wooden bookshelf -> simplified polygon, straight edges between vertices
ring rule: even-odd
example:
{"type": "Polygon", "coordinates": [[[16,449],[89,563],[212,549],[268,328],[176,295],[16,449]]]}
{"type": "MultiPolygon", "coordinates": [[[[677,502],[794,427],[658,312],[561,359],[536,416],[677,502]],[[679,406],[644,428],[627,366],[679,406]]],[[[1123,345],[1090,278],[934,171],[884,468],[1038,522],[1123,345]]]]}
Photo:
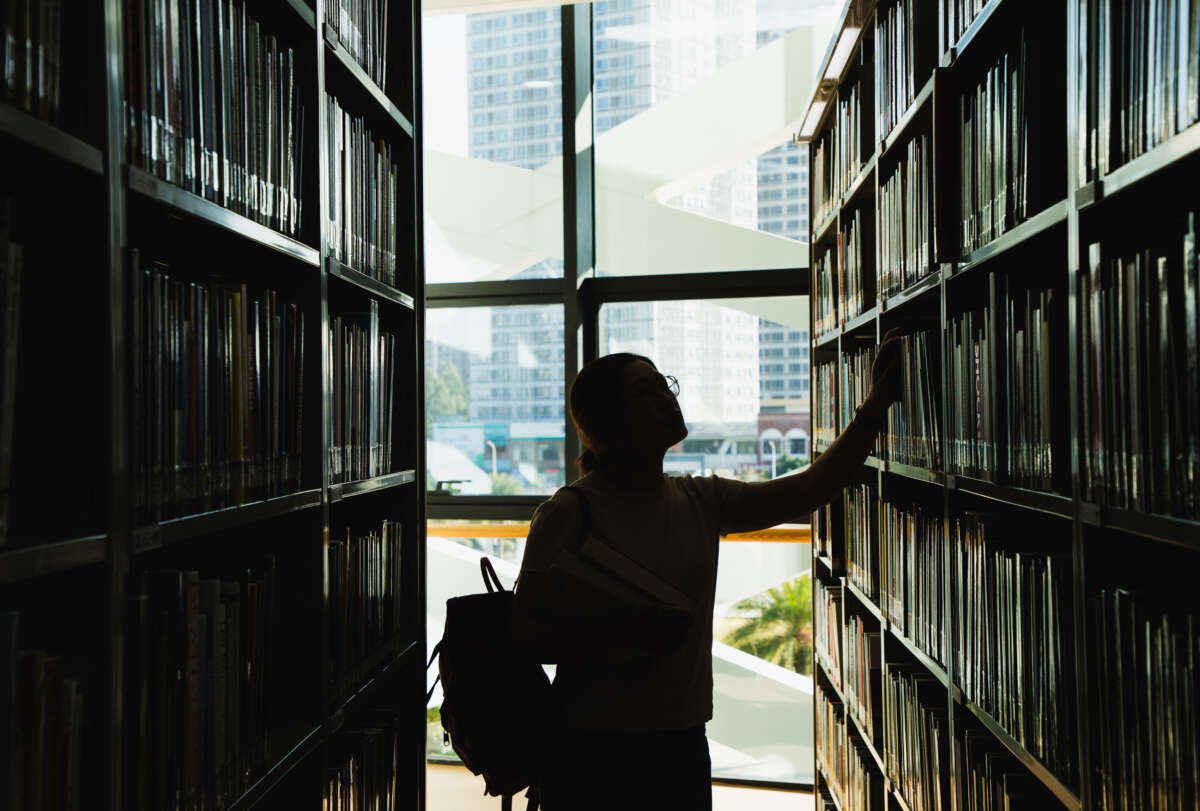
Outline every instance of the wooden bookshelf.
{"type": "Polygon", "coordinates": [[[326,0],[236,0],[276,48],[294,54],[294,85],[304,106],[300,127],[299,227],[288,234],[220,204],[217,194],[192,191],[139,164],[129,146],[129,65],[139,58],[127,1],[92,0],[63,11],[64,124],[55,123],[0,100],[0,200],[12,199],[11,230],[0,235],[23,247],[22,324],[8,538],[0,537],[0,606],[20,612],[18,647],[60,654],[83,685],[82,808],[118,810],[160,807],[137,788],[154,777],[136,736],[138,617],[135,600],[150,572],[190,571],[229,583],[270,559],[274,581],[250,579],[250,585],[277,587],[260,621],[264,635],[258,748],[236,790],[206,788],[206,808],[239,811],[260,807],[320,810],[326,770],[339,766],[334,739],[388,712],[401,727],[397,802],[409,808],[423,802],[425,741],[425,525],[422,332],[424,319],[420,7],[416,0],[389,0],[386,94],[326,27],[326,0]],[[254,300],[268,287],[305,317],[294,367],[304,386],[290,406],[303,425],[282,492],[248,478],[222,501],[197,482],[179,503],[216,507],[183,515],[138,505],[137,446],[155,426],[137,419],[134,280],[153,262],[188,285],[242,286],[254,300]],[[322,350],[333,318],[373,299],[381,304],[380,326],[397,336],[392,471],[363,481],[334,483],[330,471],[331,361],[322,350]],[[330,146],[327,142],[327,92],[350,114],[367,120],[392,144],[402,186],[397,206],[397,289],[334,260],[328,231],[330,146]],[[335,677],[329,600],[329,539],[378,531],[383,520],[400,527],[396,628],[335,677]],[[47,446],[64,472],[49,485],[29,439],[62,413],[60,391],[39,386],[39,364],[76,383],[72,407],[80,419],[47,446]],[[58,314],[76,350],[64,361],[63,340],[40,342],[31,327],[58,314]]]}
{"type": "MultiPolygon", "coordinates": [[[[1170,259],[1169,272],[1181,278],[1182,219],[1200,208],[1177,184],[1200,173],[1200,123],[1184,123],[1136,157],[1085,177],[1080,151],[1084,109],[1117,90],[1079,75],[1080,53],[1090,42],[1077,17],[1084,6],[1049,10],[1016,0],[970,2],[979,12],[951,35],[951,0],[918,1],[914,5],[915,92],[888,132],[878,132],[859,165],[842,170],[851,180],[832,194],[834,211],[810,229],[810,268],[858,208],[882,206],[880,191],[915,136],[927,135],[932,145],[933,185],[930,203],[932,272],[893,295],[866,300],[863,313],[846,320],[839,301],[833,307],[841,327],[812,337],[811,352],[826,362],[862,345],[847,341],[849,333],[878,342],[890,327],[928,330],[941,383],[940,401],[934,403],[943,462],[936,470],[897,464],[882,453],[867,459],[861,474],[879,500],[919,505],[942,518],[948,552],[942,563],[950,573],[956,536],[950,522],[970,512],[994,515],[1052,546],[1065,566],[1063,601],[1071,718],[1065,741],[1073,774],[1066,778],[1020,743],[1016,733],[965,693],[956,661],[940,663],[901,632],[877,603],[821,557],[813,559],[813,576],[842,587],[851,609],[880,623],[882,662],[921,672],[945,691],[925,706],[947,713],[951,740],[969,730],[976,740],[987,740],[1042,792],[1030,807],[1101,808],[1098,739],[1110,709],[1099,700],[1098,589],[1171,590],[1170,609],[1195,614],[1200,605],[1182,573],[1200,565],[1200,516],[1143,512],[1085,497],[1086,427],[1084,284],[1089,272],[1089,246],[1098,242],[1106,257],[1145,248],[1170,259]],[[999,312],[992,294],[1002,280],[1016,291],[1051,289],[1060,305],[1050,313],[1049,355],[1054,358],[1047,444],[1054,463],[1053,485],[1038,489],[1008,472],[1010,450],[998,450],[993,475],[961,475],[944,461],[953,439],[954,393],[947,390],[951,322],[968,311],[999,312]],[[1023,30],[1039,51],[1029,62],[1038,93],[1031,103],[1028,147],[1046,158],[1026,208],[967,251],[964,235],[962,101],[1023,30]]],[[[896,3],[847,0],[818,72],[819,79],[810,106],[825,105],[819,122],[797,139],[810,145],[810,178],[819,175],[814,149],[838,124],[838,106],[861,76],[874,72],[874,93],[862,94],[861,117],[866,128],[875,128],[890,68],[879,63],[878,24],[896,3]],[[845,70],[828,70],[842,31],[859,29],[845,70]]],[[[872,742],[852,717],[844,733],[871,754],[885,787],[881,810],[910,807],[886,773],[886,737],[872,742]]],[[[950,652],[962,620],[953,601],[956,586],[948,583],[934,598],[950,652]]],[[[940,779],[951,794],[951,807],[964,808],[963,777],[947,756],[940,779]]],[[[840,499],[834,499],[831,556],[844,558],[847,547],[840,499]]],[[[882,211],[875,211],[875,228],[866,232],[876,261],[864,273],[882,269],[882,211]]],[[[1003,425],[1007,380],[997,378],[987,413],[1003,425]]],[[[836,796],[818,754],[815,792],[836,796]]],[[[993,335],[997,364],[1013,351],[1007,335],[993,335]]],[[[879,526],[871,528],[877,569],[880,565],[879,526]]],[[[822,671],[817,688],[841,698],[822,671]]],[[[810,212],[830,203],[810,197],[810,212]]],[[[885,703],[875,717],[894,711],[885,703]]]]}

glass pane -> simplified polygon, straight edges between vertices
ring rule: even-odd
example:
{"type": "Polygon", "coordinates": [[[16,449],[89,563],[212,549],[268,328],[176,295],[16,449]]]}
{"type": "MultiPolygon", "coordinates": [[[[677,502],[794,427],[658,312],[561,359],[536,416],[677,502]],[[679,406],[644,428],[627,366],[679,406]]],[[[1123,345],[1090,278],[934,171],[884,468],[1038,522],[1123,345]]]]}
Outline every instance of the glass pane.
{"type": "Polygon", "coordinates": [[[649,357],[663,374],[676,376],[680,385],[679,401],[689,436],[668,452],[664,466],[671,473],[715,474],[747,480],[763,480],[782,475],[808,463],[811,449],[810,380],[807,296],[700,301],[613,303],[602,305],[600,316],[600,353],[631,352],[649,357]]]}
{"type": "Polygon", "coordinates": [[[426,311],[426,400],[428,485],[463,495],[516,495],[549,494],[564,483],[564,409],[563,308],[559,305],[431,309],[426,311]]]}
{"type": "Polygon", "coordinates": [[[426,276],[430,283],[561,277],[563,249],[560,8],[554,6],[525,10],[456,15],[427,15],[423,19],[425,223],[426,276]]]}
{"type": "Polygon", "coordinates": [[[713,666],[714,674],[714,717],[708,726],[713,777],[809,783],[813,782],[812,718],[812,605],[809,573],[810,547],[808,543],[743,542],[721,542],[714,622],[713,666]]]}
{"type": "Polygon", "coordinates": [[[833,0],[792,3],[775,0],[617,0],[594,3],[594,91],[597,273],[601,275],[637,275],[727,270],[807,267],[808,185],[806,147],[791,146],[791,137],[799,128],[840,3],[833,0]]]}

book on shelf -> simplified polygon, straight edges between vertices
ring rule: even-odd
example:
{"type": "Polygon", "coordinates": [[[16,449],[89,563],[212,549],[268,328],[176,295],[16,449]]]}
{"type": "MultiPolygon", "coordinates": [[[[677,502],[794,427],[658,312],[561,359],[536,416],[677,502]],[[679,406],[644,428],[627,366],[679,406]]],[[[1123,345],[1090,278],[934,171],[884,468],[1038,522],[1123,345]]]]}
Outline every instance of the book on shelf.
{"type": "Polygon", "coordinates": [[[402,620],[403,596],[401,592],[402,527],[399,521],[383,520],[378,528],[364,533],[346,530],[342,537],[330,542],[326,550],[328,579],[327,616],[331,646],[329,680],[340,688],[335,691],[339,697],[350,692],[355,685],[346,682],[353,677],[356,668],[383,644],[393,639],[400,630],[402,620]]]}
{"type": "Polygon", "coordinates": [[[815,733],[815,758],[818,766],[822,771],[829,789],[833,795],[840,800],[844,800],[846,781],[845,769],[846,763],[845,752],[847,733],[845,728],[844,705],[819,685],[816,690],[815,733]]]}
{"type": "Polygon", "coordinates": [[[989,0],[943,0],[943,22],[945,27],[946,47],[954,47],[958,40],[963,36],[987,5],[989,0]]]}
{"type": "Polygon", "coordinates": [[[884,680],[885,705],[890,709],[884,716],[884,761],[890,777],[911,811],[941,811],[946,807],[943,801],[943,774],[948,774],[950,764],[943,762],[949,741],[949,726],[944,687],[915,668],[898,665],[887,665],[884,680]]]}
{"type": "Polygon", "coordinates": [[[819,578],[814,578],[813,620],[814,638],[814,657],[824,665],[827,675],[837,689],[842,687],[842,674],[841,637],[844,618],[843,605],[843,594],[841,585],[827,583],[819,578]]]}
{"type": "Polygon", "coordinates": [[[389,0],[331,0],[325,6],[325,21],[328,29],[352,57],[363,69],[380,90],[387,92],[387,82],[389,15],[389,0]]]}
{"type": "Polygon", "coordinates": [[[333,406],[329,411],[331,443],[330,449],[331,481],[335,483],[373,478],[392,471],[392,432],[397,362],[395,333],[380,330],[379,302],[371,298],[367,312],[338,315],[330,319],[329,347],[333,406]]]}
{"type": "Polygon", "coordinates": [[[836,264],[839,270],[838,295],[838,310],[841,325],[861,314],[865,310],[866,300],[864,262],[866,255],[865,251],[870,251],[872,246],[864,243],[864,224],[867,218],[862,207],[857,207],[850,216],[846,217],[838,232],[837,240],[838,258],[836,264]]]}
{"type": "Polygon", "coordinates": [[[845,339],[842,353],[839,359],[839,401],[837,429],[846,430],[854,418],[857,408],[866,401],[872,383],[872,368],[875,350],[873,346],[862,346],[856,349],[848,345],[849,341],[845,339]]]}
{"type": "Polygon", "coordinates": [[[845,531],[846,571],[848,580],[869,598],[874,600],[878,598],[877,551],[877,500],[869,484],[860,484],[843,490],[843,518],[845,531]]]}
{"type": "Polygon", "coordinates": [[[10,239],[11,199],[0,197],[0,547],[6,546],[8,537],[11,481],[17,388],[17,370],[20,330],[21,300],[21,288],[24,260],[22,246],[10,239]]]}
{"type": "Polygon", "coordinates": [[[882,297],[894,296],[932,274],[937,267],[933,257],[933,187],[931,138],[928,132],[921,132],[907,142],[892,171],[880,184],[879,201],[880,264],[877,274],[877,286],[882,297]]]}
{"type": "Polygon", "coordinates": [[[395,809],[402,806],[402,749],[405,736],[392,717],[385,713],[378,713],[378,717],[367,718],[353,729],[340,731],[330,744],[330,756],[323,787],[323,811],[360,811],[364,809],[395,809]]]}
{"type": "Polygon", "coordinates": [[[1191,807],[1200,795],[1200,698],[1197,669],[1200,664],[1200,631],[1195,614],[1162,604],[1156,595],[1141,591],[1110,587],[1099,589],[1089,600],[1095,620],[1096,657],[1092,734],[1096,736],[1098,761],[1093,771],[1094,795],[1098,809],[1191,807]]]}
{"type": "Polygon", "coordinates": [[[922,331],[902,336],[900,340],[902,377],[904,384],[900,399],[889,409],[887,420],[885,455],[888,460],[907,465],[939,470],[942,464],[940,427],[941,417],[940,363],[936,353],[938,342],[935,332],[922,331]]]}
{"type": "Polygon", "coordinates": [[[879,504],[880,557],[881,573],[880,608],[893,627],[933,660],[943,664],[947,661],[944,589],[948,579],[946,559],[946,541],[942,511],[927,510],[918,505],[901,505],[882,500],[879,504]]]}
{"type": "Polygon", "coordinates": [[[1079,50],[1075,62],[1080,72],[1080,95],[1076,112],[1078,137],[1080,183],[1102,177],[1122,164],[1135,159],[1200,120],[1200,7],[1192,0],[1078,0],[1079,50]]]}
{"type": "Polygon", "coordinates": [[[876,688],[881,678],[881,635],[879,631],[868,631],[866,622],[861,616],[849,613],[846,631],[845,684],[846,711],[856,719],[870,741],[874,741],[880,697],[876,688]]]}
{"type": "Polygon", "coordinates": [[[839,284],[839,250],[832,245],[822,250],[814,249],[815,310],[814,334],[821,336],[837,328],[840,322],[838,306],[842,296],[839,284]]]}
{"type": "Polygon", "coordinates": [[[920,50],[929,46],[923,41],[917,26],[917,0],[897,0],[877,10],[875,50],[878,71],[877,102],[877,131],[881,140],[890,133],[915,99],[919,88],[918,81],[923,82],[927,69],[920,50]]]}
{"type": "Polygon", "coordinates": [[[1041,44],[1022,27],[1011,44],[996,56],[984,73],[962,91],[959,101],[959,128],[961,164],[961,201],[960,253],[965,256],[996,239],[1045,206],[1046,185],[1043,177],[1055,167],[1046,164],[1042,134],[1046,129],[1041,117],[1048,114],[1039,92],[1039,75],[1033,56],[1041,44]]]}
{"type": "Polygon", "coordinates": [[[135,249],[131,255],[131,310],[137,316],[130,319],[134,501],[138,524],[238,505],[298,490],[301,479],[301,438],[303,430],[305,315],[295,303],[287,302],[272,288],[253,294],[245,283],[192,282],[172,277],[169,266],[147,263],[135,249]]]}
{"type": "Polygon", "coordinates": [[[844,189],[843,184],[842,159],[838,152],[840,143],[836,117],[829,127],[818,135],[811,147],[812,153],[812,197],[816,212],[812,218],[812,223],[824,223],[838,210],[844,189]]]}
{"type": "Polygon", "coordinates": [[[815,363],[813,367],[813,416],[814,446],[816,451],[823,451],[831,445],[837,436],[838,418],[836,406],[836,392],[838,373],[838,363],[835,359],[825,362],[815,363]]]}
{"type": "Polygon", "coordinates": [[[1083,376],[1082,421],[1084,426],[1083,495],[1086,500],[1115,507],[1190,518],[1200,517],[1200,378],[1198,335],[1200,331],[1200,273],[1196,256],[1195,215],[1190,214],[1182,257],[1178,249],[1146,248],[1115,257],[1106,255],[1099,242],[1090,245],[1088,271],[1081,276],[1083,376]]]}
{"type": "Polygon", "coordinates": [[[401,202],[401,173],[392,144],[373,133],[363,120],[344,109],[336,98],[326,95],[330,159],[328,163],[330,204],[328,215],[329,251],[334,258],[349,267],[394,287],[396,283],[398,244],[398,213],[401,202]]]}
{"type": "Polygon", "coordinates": [[[126,720],[131,745],[130,784],[137,788],[130,805],[140,809],[171,807],[222,809],[238,798],[264,766],[267,749],[267,688],[273,677],[272,639],[277,630],[277,578],[273,556],[265,556],[256,566],[243,570],[237,579],[202,578],[198,571],[158,570],[142,573],[139,593],[132,598],[130,667],[127,702],[132,711],[126,720]]]}
{"type": "Polygon", "coordinates": [[[239,0],[124,0],[125,46],[124,123],[128,163],[294,238],[300,234],[305,124],[305,108],[298,78],[303,75],[292,48],[280,44],[239,0]]]}
{"type": "Polygon", "coordinates": [[[1048,792],[988,733],[977,729],[964,729],[955,733],[952,754],[955,772],[959,776],[964,805],[968,808],[994,808],[1000,810],[1058,806],[1058,801],[1048,796],[1048,792]]]}
{"type": "Polygon", "coordinates": [[[833,510],[833,503],[827,503],[812,513],[812,520],[811,535],[815,555],[826,557],[835,569],[841,566],[841,556],[834,551],[834,542],[835,536],[833,510]]]}
{"type": "Polygon", "coordinates": [[[0,612],[0,754],[0,796],[6,809],[62,809],[76,811],[81,807],[82,791],[81,785],[84,725],[84,676],[72,658],[58,652],[23,648],[21,644],[22,627],[31,623],[23,622],[25,611],[12,610],[0,612]]]}
{"type": "Polygon", "coordinates": [[[63,32],[63,0],[0,0],[0,22],[4,29],[0,38],[0,70],[3,80],[0,86],[0,100],[52,124],[58,124],[62,108],[63,32]]]}
{"type": "Polygon", "coordinates": [[[996,336],[990,308],[985,305],[982,309],[968,311],[947,319],[946,349],[949,356],[947,386],[952,398],[949,423],[949,435],[946,465],[948,472],[992,480],[996,478],[996,462],[995,388],[1000,376],[996,375],[994,359],[996,336]]]}
{"type": "Polygon", "coordinates": [[[989,714],[1009,735],[1066,783],[1074,784],[1077,749],[1074,658],[1073,609],[1070,589],[1071,563],[1069,555],[1047,553],[1042,542],[1033,551],[1025,541],[1030,527],[996,516],[971,513],[951,520],[951,556],[955,675],[964,696],[989,714]]]}
{"type": "Polygon", "coordinates": [[[848,190],[864,165],[864,138],[862,108],[862,90],[860,82],[856,80],[839,88],[835,125],[833,129],[834,136],[837,140],[836,153],[839,176],[837,188],[844,192],[848,190]]]}
{"type": "Polygon", "coordinates": [[[872,811],[882,806],[883,786],[883,777],[875,765],[875,761],[862,744],[851,737],[846,748],[847,767],[845,789],[843,799],[845,804],[842,811],[872,811]]]}

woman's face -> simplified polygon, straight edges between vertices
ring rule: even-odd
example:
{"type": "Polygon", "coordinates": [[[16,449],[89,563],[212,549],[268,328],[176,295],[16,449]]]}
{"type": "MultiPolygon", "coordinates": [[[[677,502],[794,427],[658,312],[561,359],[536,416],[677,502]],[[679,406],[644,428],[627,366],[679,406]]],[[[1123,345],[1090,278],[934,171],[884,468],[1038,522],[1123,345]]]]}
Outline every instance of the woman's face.
{"type": "Polygon", "coordinates": [[[632,363],[625,369],[622,380],[623,394],[624,437],[633,452],[661,453],[685,438],[688,433],[677,399],[669,390],[667,380],[651,364],[640,360],[632,363]]]}

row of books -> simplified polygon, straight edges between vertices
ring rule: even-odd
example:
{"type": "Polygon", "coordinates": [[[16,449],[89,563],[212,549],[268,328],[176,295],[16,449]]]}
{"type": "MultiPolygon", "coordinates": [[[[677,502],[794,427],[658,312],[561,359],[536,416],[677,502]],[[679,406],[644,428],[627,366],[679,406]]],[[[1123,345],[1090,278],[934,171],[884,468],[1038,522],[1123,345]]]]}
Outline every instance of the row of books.
{"type": "Polygon", "coordinates": [[[851,737],[846,748],[847,764],[843,811],[874,811],[882,806],[883,781],[872,757],[866,750],[864,745],[851,737]]]}
{"type": "Polygon", "coordinates": [[[185,281],[171,276],[166,266],[144,263],[137,250],[131,251],[131,304],[132,454],[136,519],[139,524],[246,503],[299,489],[303,422],[305,313],[270,288],[253,294],[245,284],[185,281]]]}
{"type": "Polygon", "coordinates": [[[964,88],[959,104],[961,171],[961,213],[960,252],[964,256],[999,237],[1033,213],[1038,200],[1036,187],[1042,167],[1038,164],[1039,148],[1030,148],[1031,119],[1038,114],[1035,90],[1039,78],[1030,62],[1033,43],[1027,41],[1025,29],[1021,29],[1018,40],[997,56],[984,75],[973,87],[964,88]]]}
{"type": "Polygon", "coordinates": [[[937,336],[927,330],[903,336],[900,340],[902,379],[904,384],[900,400],[889,409],[887,420],[886,457],[893,462],[936,470],[941,468],[941,433],[940,363],[936,352],[937,336]]]}
{"type": "Polygon", "coordinates": [[[825,778],[830,791],[840,803],[844,797],[845,777],[845,757],[846,735],[843,705],[834,697],[829,695],[826,690],[818,686],[816,692],[815,731],[815,759],[825,778]]]}
{"type": "Polygon", "coordinates": [[[1082,0],[1078,3],[1080,34],[1077,68],[1080,75],[1079,124],[1080,176],[1084,181],[1107,174],[1114,168],[1137,157],[1200,120],[1200,10],[1193,0],[1082,0]]]}
{"type": "Polygon", "coordinates": [[[264,763],[267,747],[267,688],[274,683],[272,641],[278,631],[278,588],[274,557],[268,555],[256,565],[230,577],[202,578],[198,571],[161,570],[145,572],[130,608],[132,632],[129,644],[130,692],[126,706],[131,774],[126,799],[131,809],[222,809],[238,798],[264,763]]]}
{"type": "Polygon", "coordinates": [[[1003,748],[990,733],[976,729],[966,729],[955,734],[952,755],[960,791],[961,803],[959,807],[973,811],[1004,811],[1008,809],[1040,808],[1058,806],[1056,801],[1048,797],[1044,788],[1019,764],[1003,748]]]}
{"type": "Polygon", "coordinates": [[[843,492],[843,523],[845,530],[846,572],[848,580],[871,599],[877,599],[878,585],[876,552],[877,500],[870,486],[865,483],[845,488],[843,492]]]}
{"type": "Polygon", "coordinates": [[[1071,562],[1069,556],[1047,554],[1041,542],[1035,550],[1021,549],[1021,539],[1028,536],[1029,528],[1007,523],[999,517],[971,514],[952,521],[952,597],[954,609],[954,663],[956,680],[966,697],[988,712],[1012,737],[1068,784],[1074,782],[1077,751],[1072,603],[1070,597],[1071,562]]]}
{"type": "Polygon", "coordinates": [[[400,211],[404,204],[401,173],[393,146],[372,132],[362,119],[345,110],[335,97],[326,95],[330,158],[328,167],[330,202],[328,221],[329,248],[333,259],[392,286],[396,285],[400,211]]]}
{"type": "Polygon", "coordinates": [[[389,0],[330,0],[325,7],[327,28],[381,90],[386,91],[389,30],[389,0]]]}
{"type": "Polygon", "coordinates": [[[85,684],[67,656],[57,652],[22,646],[23,611],[0,611],[0,806],[15,811],[77,811],[81,806],[81,764],[83,759],[84,711],[85,684]]]}
{"type": "Polygon", "coordinates": [[[833,552],[833,540],[834,536],[833,521],[833,505],[829,503],[822,506],[812,513],[811,536],[815,555],[833,560],[835,556],[833,552]]]}
{"type": "Polygon", "coordinates": [[[395,333],[381,331],[378,300],[370,299],[368,312],[340,315],[331,319],[329,335],[329,363],[333,401],[329,414],[331,443],[329,451],[331,481],[336,483],[371,478],[391,472],[393,436],[397,343],[395,333]]]}
{"type": "Polygon", "coordinates": [[[857,80],[839,88],[833,137],[837,140],[835,153],[839,176],[837,186],[842,191],[848,190],[865,164],[865,156],[863,152],[864,139],[862,106],[863,102],[861,85],[857,80]]]}
{"type": "Polygon", "coordinates": [[[943,778],[950,764],[943,762],[944,752],[949,740],[948,714],[945,705],[945,688],[918,669],[889,664],[884,677],[885,703],[889,710],[884,716],[884,761],[890,777],[911,811],[943,811],[943,778]]]}
{"type": "Polygon", "coordinates": [[[995,338],[988,308],[968,312],[947,319],[947,384],[951,399],[948,431],[949,435],[946,464],[947,472],[982,478],[993,478],[997,465],[996,457],[995,396],[994,386],[998,382],[994,367],[995,338]]]}
{"type": "Polygon", "coordinates": [[[880,264],[877,273],[878,290],[884,298],[898,293],[930,275],[938,267],[933,258],[933,187],[931,138],[927,132],[922,132],[908,141],[891,174],[881,182],[879,208],[880,264]]]}
{"type": "Polygon", "coordinates": [[[824,666],[827,675],[834,685],[840,689],[842,684],[841,631],[844,617],[843,612],[843,594],[841,585],[827,583],[819,578],[814,578],[813,621],[814,645],[814,658],[824,666]]]}
{"type": "Polygon", "coordinates": [[[360,728],[339,732],[331,743],[329,767],[324,781],[322,811],[396,811],[404,806],[399,778],[401,766],[401,733],[390,718],[381,718],[376,721],[368,718],[360,728]]]}
{"type": "Polygon", "coordinates": [[[870,390],[872,378],[872,366],[874,359],[874,347],[869,345],[854,350],[845,344],[839,360],[839,419],[837,425],[840,430],[845,430],[854,418],[857,408],[865,402],[870,390]]]}
{"type": "Polygon", "coordinates": [[[819,452],[829,447],[837,437],[837,420],[836,393],[838,373],[838,360],[825,361],[813,364],[813,387],[812,422],[814,429],[814,448],[819,452]]]}
{"type": "Polygon", "coordinates": [[[63,23],[63,0],[0,0],[0,25],[4,26],[0,40],[0,71],[3,81],[0,85],[0,100],[53,124],[58,124],[61,108],[63,49],[62,45],[63,23]]]}
{"type": "Polygon", "coordinates": [[[125,0],[125,125],[129,163],[292,237],[300,234],[305,114],[295,54],[247,13],[247,4],[238,0],[125,0]]]}
{"type": "Polygon", "coordinates": [[[866,281],[866,259],[873,246],[864,238],[864,228],[866,213],[862,207],[857,207],[851,216],[846,218],[838,233],[838,257],[837,265],[839,269],[837,298],[840,321],[843,324],[861,314],[865,309],[867,300],[866,281]]]}
{"type": "Polygon", "coordinates": [[[844,691],[847,713],[853,715],[870,738],[874,738],[876,729],[875,722],[879,700],[876,685],[880,683],[881,663],[881,635],[879,631],[868,631],[864,618],[848,612],[847,617],[844,691]]]}
{"type": "Polygon", "coordinates": [[[876,51],[878,83],[876,95],[878,106],[876,131],[882,140],[894,128],[916,97],[918,48],[925,47],[917,35],[915,7],[919,0],[899,0],[877,11],[876,51]]]}
{"type": "Polygon", "coordinates": [[[1164,253],[1148,249],[1117,258],[1103,256],[1099,242],[1089,246],[1089,270],[1082,282],[1083,405],[1084,447],[1083,491],[1085,499],[1127,509],[1200,518],[1200,304],[1200,263],[1197,258],[1195,214],[1190,214],[1182,258],[1177,250],[1164,253]]]}
{"type": "Polygon", "coordinates": [[[1062,342],[1060,336],[1065,324],[1065,311],[1061,310],[1061,297],[1051,289],[1011,291],[1006,276],[1001,285],[1003,308],[1000,312],[1006,352],[1003,440],[1006,444],[1007,475],[1010,482],[1023,487],[1046,490],[1052,489],[1056,471],[1053,432],[1058,430],[1061,417],[1056,418],[1055,383],[1061,378],[1056,346],[1062,342]]]}
{"type": "Polygon", "coordinates": [[[1091,732],[1097,741],[1093,796],[1099,809],[1195,807],[1200,800],[1200,700],[1198,673],[1200,666],[1200,627],[1193,613],[1185,613],[1163,605],[1149,592],[1119,588],[1100,589],[1091,600],[1095,624],[1096,670],[1091,732]]]}
{"type": "Polygon", "coordinates": [[[943,19],[947,42],[951,47],[962,37],[987,4],[987,0],[943,0],[943,19]]]}
{"type": "Polygon", "coordinates": [[[903,506],[884,501],[880,503],[881,610],[893,626],[922,651],[941,664],[947,661],[946,614],[943,610],[945,588],[948,578],[944,522],[941,512],[928,511],[919,506],[903,506]]]}
{"type": "Polygon", "coordinates": [[[21,291],[24,260],[22,246],[10,240],[11,200],[0,197],[0,547],[6,545],[8,537],[16,391],[16,374],[20,331],[21,291]]]}
{"type": "MultiPolygon", "coordinates": [[[[384,520],[378,529],[357,536],[347,529],[343,538],[330,542],[326,549],[328,581],[326,591],[328,603],[327,616],[331,646],[329,678],[336,685],[353,674],[354,667],[399,632],[401,621],[401,548],[402,528],[400,522],[384,520]]],[[[343,684],[336,694],[343,695],[348,686],[343,684]]]]}
{"type": "Polygon", "coordinates": [[[814,334],[821,336],[837,328],[840,324],[838,304],[840,293],[838,282],[838,251],[832,245],[821,251],[814,251],[814,277],[815,281],[814,302],[815,313],[814,322],[814,334]]]}

